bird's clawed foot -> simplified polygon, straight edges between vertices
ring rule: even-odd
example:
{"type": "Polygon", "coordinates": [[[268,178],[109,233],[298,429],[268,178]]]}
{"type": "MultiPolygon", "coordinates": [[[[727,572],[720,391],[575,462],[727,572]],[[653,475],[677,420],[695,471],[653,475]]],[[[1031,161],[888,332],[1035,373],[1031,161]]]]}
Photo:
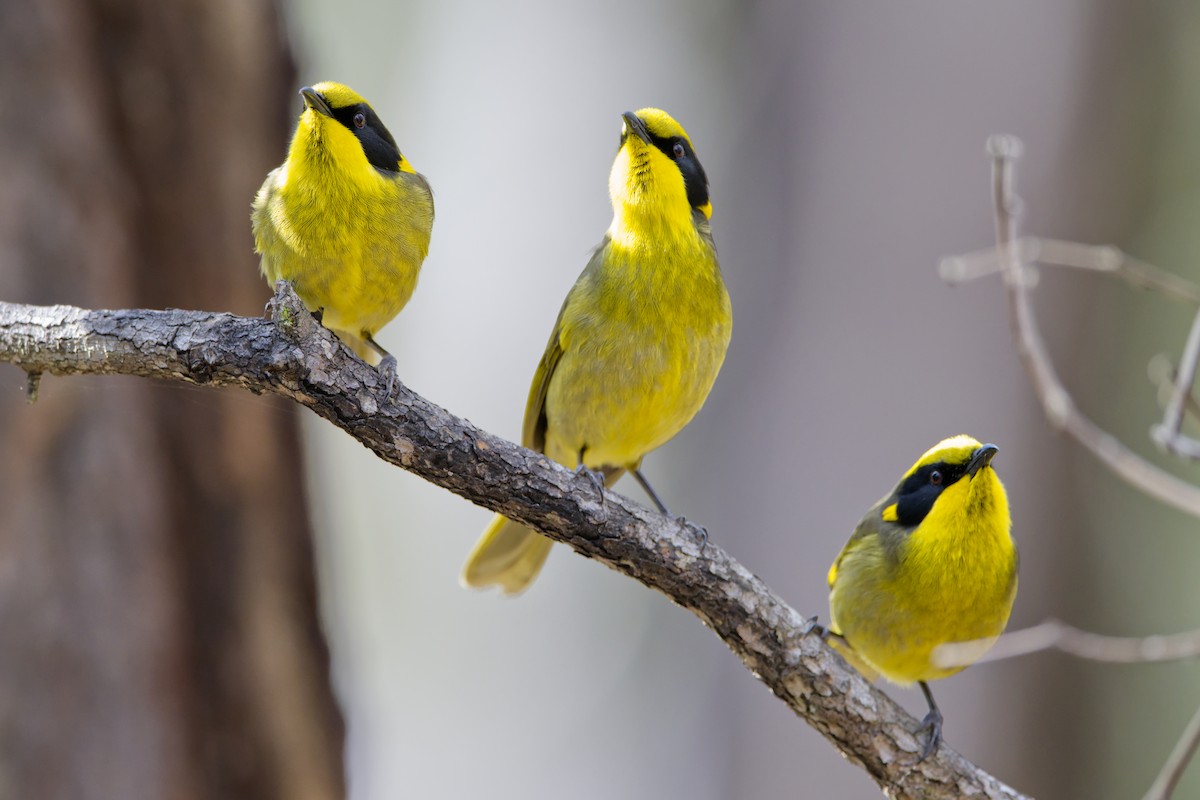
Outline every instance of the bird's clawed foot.
{"type": "Polygon", "coordinates": [[[605,475],[603,471],[590,469],[581,461],[574,471],[576,475],[581,475],[586,476],[596,492],[602,508],[604,504],[605,475]]]}
{"type": "MultiPolygon", "coordinates": [[[[695,526],[698,530],[698,536],[700,552],[704,552],[709,536],[707,528],[703,525],[695,524],[695,526]]],[[[687,530],[688,525],[691,524],[685,517],[672,515],[668,511],[666,516],[669,516],[680,525],[682,529],[687,530]]]]}
{"type": "Polygon", "coordinates": [[[809,623],[809,633],[815,633],[823,642],[828,642],[831,637],[841,638],[839,634],[834,634],[830,629],[820,623],[817,616],[813,616],[806,621],[809,623]]]}
{"type": "Polygon", "coordinates": [[[392,398],[398,385],[397,362],[394,356],[388,354],[382,358],[376,369],[383,380],[385,392],[388,398],[392,398]]]}
{"type": "Polygon", "coordinates": [[[917,734],[927,733],[925,741],[918,763],[924,761],[935,752],[941,742],[943,718],[939,710],[933,709],[923,718],[921,726],[917,730],[917,734]]]}
{"type": "Polygon", "coordinates": [[[383,381],[385,393],[388,398],[392,398],[395,390],[399,382],[397,374],[397,361],[393,355],[377,343],[369,332],[363,331],[361,337],[364,342],[382,358],[376,369],[383,381]]]}

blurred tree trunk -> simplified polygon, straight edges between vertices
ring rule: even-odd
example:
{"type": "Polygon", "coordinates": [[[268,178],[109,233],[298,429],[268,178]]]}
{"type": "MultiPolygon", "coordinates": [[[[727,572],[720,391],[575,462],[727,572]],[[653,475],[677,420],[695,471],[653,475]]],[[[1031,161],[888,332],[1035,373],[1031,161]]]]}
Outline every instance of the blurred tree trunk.
{"type": "MultiPolygon", "coordinates": [[[[0,708],[0,798],[148,798],[326,798],[343,796],[343,724],[331,693],[327,651],[317,617],[312,548],[293,405],[236,393],[187,390],[129,378],[44,380],[37,404],[25,405],[20,372],[0,373],[0,708]]],[[[270,0],[6,0],[0,8],[0,298],[98,307],[179,306],[253,313],[268,299],[252,251],[247,211],[256,186],[282,155],[294,100],[294,78],[278,10],[270,0]]]]}

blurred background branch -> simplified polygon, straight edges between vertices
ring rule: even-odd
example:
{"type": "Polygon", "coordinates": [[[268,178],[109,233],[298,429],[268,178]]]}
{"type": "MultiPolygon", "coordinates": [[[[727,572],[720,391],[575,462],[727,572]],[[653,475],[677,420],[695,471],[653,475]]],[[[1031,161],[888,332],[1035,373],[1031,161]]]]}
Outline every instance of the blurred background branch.
{"type": "MultiPolygon", "coordinates": [[[[1015,163],[1022,153],[1022,144],[1015,136],[995,135],[987,141],[992,164],[996,238],[994,257],[982,252],[944,259],[939,269],[945,281],[959,282],[999,271],[1004,277],[1013,334],[1017,349],[1052,427],[1066,432],[1127,483],[1154,498],[1200,518],[1200,488],[1173,475],[1143,459],[1084,415],[1059,379],[1038,326],[1030,298],[1030,290],[1037,282],[1030,262],[1092,270],[1122,277],[1135,285],[1155,290],[1169,298],[1200,303],[1200,287],[1157,267],[1130,258],[1114,248],[1017,237],[1021,202],[1015,191],[1015,163]]],[[[1031,628],[1005,633],[996,641],[967,642],[939,647],[934,657],[945,666],[972,664],[988,646],[993,648],[982,660],[998,660],[1054,648],[1084,659],[1114,663],[1143,663],[1196,658],[1200,653],[1200,630],[1177,634],[1142,637],[1113,637],[1087,632],[1053,619],[1031,628]]],[[[1185,413],[1197,406],[1192,392],[1200,351],[1200,314],[1198,310],[1183,347],[1178,368],[1171,369],[1172,383],[1162,422],[1150,428],[1152,439],[1171,452],[1186,458],[1200,458],[1200,442],[1181,433],[1185,413]]],[[[1183,732],[1145,798],[1149,800],[1170,797],[1200,742],[1200,709],[1183,732]]]]}
{"type": "Polygon", "coordinates": [[[1138,637],[1108,636],[1082,630],[1059,620],[1049,619],[1037,625],[1005,633],[997,641],[964,642],[940,646],[935,653],[936,662],[945,667],[970,665],[974,663],[1002,660],[1047,650],[1057,650],[1077,657],[1099,662],[1133,664],[1200,658],[1200,629],[1175,634],[1138,637]]]}

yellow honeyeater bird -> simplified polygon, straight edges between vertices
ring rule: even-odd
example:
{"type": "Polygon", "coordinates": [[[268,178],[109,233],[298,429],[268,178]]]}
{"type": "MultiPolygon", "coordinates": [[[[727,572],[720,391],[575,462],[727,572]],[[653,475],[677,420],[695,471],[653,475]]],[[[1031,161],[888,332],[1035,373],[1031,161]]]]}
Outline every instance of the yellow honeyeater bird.
{"type": "Polygon", "coordinates": [[[304,107],[284,163],[269,173],[252,204],[252,225],[262,273],[270,284],[282,278],[292,282],[301,301],[363,359],[374,364],[374,354],[384,357],[381,366],[390,387],[395,378],[395,359],[374,341],[375,333],[401,311],[412,295],[429,243],[435,211],[429,184],[401,154],[394,139],[370,105],[350,88],[331,81],[300,89],[304,107]]]}
{"type": "MultiPolygon", "coordinates": [[[[668,513],[638,469],[645,454],[670,440],[702,407],[726,354],[733,319],[710,230],[711,207],[707,179],[685,130],[664,111],[648,108],[625,114],[619,148],[608,181],[614,216],[607,233],[565,300],[530,388],[521,442],[568,467],[600,471],[607,486],[631,470],[662,513],[668,513]]],[[[533,582],[548,554],[552,541],[499,515],[485,531],[468,558],[460,580],[468,587],[498,586],[505,594],[518,594],[533,582]]]]}
{"type": "Polygon", "coordinates": [[[942,717],[926,682],[952,675],[965,667],[940,667],[932,661],[933,651],[942,644],[983,640],[975,658],[981,656],[1006,626],[1017,590],[1018,553],[1010,533],[1011,521],[1006,493],[990,463],[998,448],[963,435],[945,439],[927,451],[901,478],[895,489],[868,511],[829,570],[831,633],[851,649],[848,659],[874,680],[874,672],[899,685],[919,684],[930,707],[920,730],[929,732],[920,759],[928,758],[940,742],[942,717]]]}

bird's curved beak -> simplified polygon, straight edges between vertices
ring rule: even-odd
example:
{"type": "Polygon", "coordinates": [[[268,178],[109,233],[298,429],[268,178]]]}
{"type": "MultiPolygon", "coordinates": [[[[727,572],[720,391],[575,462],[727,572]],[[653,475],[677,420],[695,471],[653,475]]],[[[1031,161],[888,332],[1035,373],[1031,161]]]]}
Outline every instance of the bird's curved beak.
{"type": "Polygon", "coordinates": [[[972,455],[966,466],[966,474],[973,478],[978,471],[989,464],[993,457],[998,451],[998,447],[992,444],[984,444],[975,451],[972,455]]]}
{"type": "Polygon", "coordinates": [[[325,116],[332,117],[333,113],[331,108],[323,96],[316,90],[312,86],[300,88],[299,93],[302,97],[306,107],[311,109],[325,116]]]}
{"type": "Polygon", "coordinates": [[[621,115],[625,124],[622,132],[622,141],[632,132],[647,145],[652,145],[652,139],[644,121],[633,112],[626,112],[621,115]]]}

